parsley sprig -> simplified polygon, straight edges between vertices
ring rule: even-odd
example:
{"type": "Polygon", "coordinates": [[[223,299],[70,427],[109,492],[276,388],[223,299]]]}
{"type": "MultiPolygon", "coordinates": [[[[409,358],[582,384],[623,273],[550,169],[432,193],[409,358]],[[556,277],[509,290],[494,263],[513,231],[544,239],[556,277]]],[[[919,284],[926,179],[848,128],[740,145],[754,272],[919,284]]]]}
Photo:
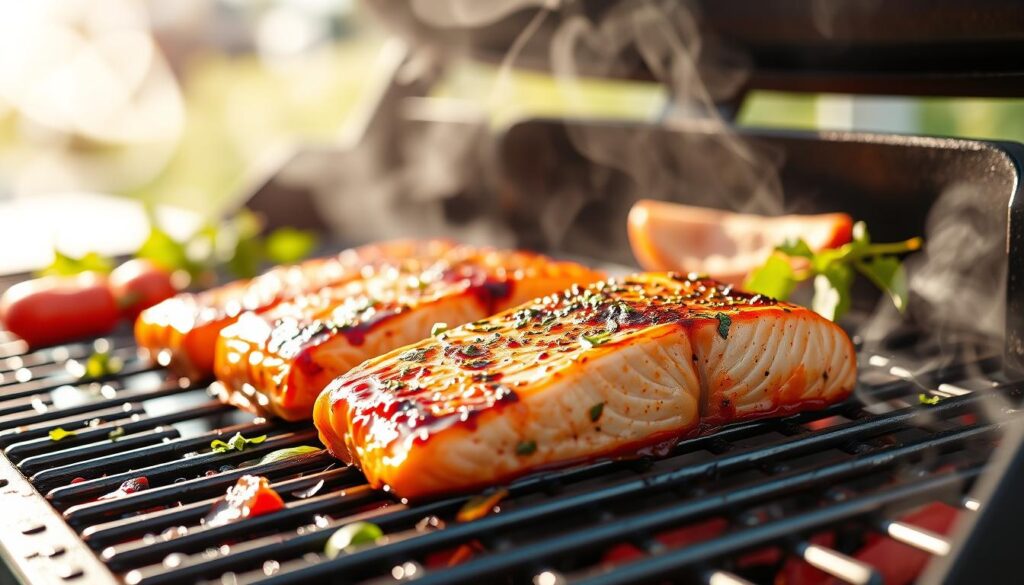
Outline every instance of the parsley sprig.
{"type": "Polygon", "coordinates": [[[872,243],[864,222],[857,222],[853,227],[853,241],[839,247],[816,252],[802,239],[790,240],[777,247],[765,264],[751,273],[745,283],[745,289],[779,299],[787,299],[801,282],[813,280],[814,292],[812,308],[821,315],[835,321],[849,310],[851,302],[850,290],[855,277],[859,273],[888,295],[897,309],[902,312],[906,309],[908,292],[906,275],[899,256],[920,249],[922,245],[922,238],[912,238],[901,242],[887,243],[872,243]],[[803,259],[802,266],[794,267],[793,258],[803,259]]]}

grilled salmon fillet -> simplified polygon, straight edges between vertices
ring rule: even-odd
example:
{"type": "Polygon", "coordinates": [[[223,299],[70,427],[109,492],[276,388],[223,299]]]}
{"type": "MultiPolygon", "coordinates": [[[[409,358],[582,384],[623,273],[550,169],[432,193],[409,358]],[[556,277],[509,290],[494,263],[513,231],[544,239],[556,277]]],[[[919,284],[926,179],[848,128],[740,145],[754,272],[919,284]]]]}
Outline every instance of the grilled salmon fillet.
{"type": "Polygon", "coordinates": [[[291,420],[310,419],[315,399],[331,380],[366,360],[429,336],[435,323],[455,325],[476,321],[504,309],[562,289],[576,282],[591,283],[604,276],[576,263],[555,261],[535,253],[463,247],[451,250],[445,257],[423,270],[394,267],[368,278],[360,279],[286,302],[264,313],[245,313],[218,337],[215,357],[216,391],[223,400],[246,409],[291,420]]]}
{"type": "Polygon", "coordinates": [[[837,326],[804,307],[738,291],[716,281],[667,273],[647,273],[570,289],[370,360],[332,382],[317,400],[313,418],[321,438],[336,457],[361,467],[372,486],[388,486],[401,497],[421,498],[503,482],[542,468],[664,444],[730,422],[820,407],[847,397],[855,386],[855,352],[849,337],[837,326]]]}
{"type": "Polygon", "coordinates": [[[143,311],[135,323],[135,336],[138,344],[165,365],[170,366],[181,374],[197,379],[208,377],[212,373],[216,340],[221,330],[235,321],[240,314],[247,311],[266,311],[281,302],[332,285],[351,281],[388,266],[407,264],[418,266],[428,265],[452,250],[457,245],[447,240],[401,240],[368,245],[343,251],[334,257],[314,259],[295,265],[278,267],[253,279],[237,281],[198,293],[183,293],[143,311]]]}

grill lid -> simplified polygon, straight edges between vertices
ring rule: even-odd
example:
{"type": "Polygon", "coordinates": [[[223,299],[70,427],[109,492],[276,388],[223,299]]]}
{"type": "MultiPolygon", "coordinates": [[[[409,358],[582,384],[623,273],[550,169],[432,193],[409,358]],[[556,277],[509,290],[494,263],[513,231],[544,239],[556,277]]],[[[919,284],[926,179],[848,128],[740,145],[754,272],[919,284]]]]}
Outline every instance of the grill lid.
{"type": "MultiPolygon", "coordinates": [[[[541,17],[545,1],[533,0],[504,4],[501,9],[464,11],[475,15],[471,19],[448,7],[481,3],[455,0],[381,0],[366,3],[394,29],[414,43],[432,46],[450,56],[464,55],[498,64],[516,47],[515,66],[545,70],[552,70],[551,42],[569,19],[581,18],[598,26],[619,14],[651,8],[670,15],[684,7],[696,16],[706,51],[722,58],[716,65],[730,65],[751,71],[744,89],[761,89],[901,95],[1024,96],[1024,66],[1018,56],[1024,53],[1024,6],[1014,0],[913,0],[898,2],[852,0],[814,1],[774,1],[654,0],[643,5],[626,0],[569,0],[554,3],[558,8],[541,17]],[[529,30],[529,40],[520,39],[529,30]]],[[[578,63],[581,74],[650,80],[656,78],[633,46],[613,64],[583,60],[578,63]]]]}

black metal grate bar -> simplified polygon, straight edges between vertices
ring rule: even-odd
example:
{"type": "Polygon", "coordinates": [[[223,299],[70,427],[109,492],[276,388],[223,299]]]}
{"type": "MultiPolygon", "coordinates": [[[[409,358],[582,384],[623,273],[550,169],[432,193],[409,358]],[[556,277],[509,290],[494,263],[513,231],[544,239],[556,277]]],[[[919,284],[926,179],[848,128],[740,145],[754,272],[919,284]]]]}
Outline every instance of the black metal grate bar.
{"type": "MultiPolygon", "coordinates": [[[[663,457],[637,461],[601,461],[531,476],[511,484],[500,512],[466,524],[453,519],[470,496],[410,504],[368,486],[359,471],[341,466],[324,451],[265,465],[259,459],[276,449],[320,443],[310,424],[264,421],[207,399],[204,388],[168,377],[137,358],[129,335],[115,335],[103,342],[126,361],[126,371],[102,381],[76,382],[65,362],[87,358],[95,344],[84,342],[0,358],[0,448],[78,536],[81,547],[129,584],[180,583],[228,576],[238,582],[293,583],[313,580],[395,582],[395,575],[411,572],[422,582],[475,583],[504,578],[523,583],[548,570],[557,582],[620,583],[679,577],[699,581],[745,578],[730,561],[741,553],[783,543],[789,555],[812,549],[856,569],[856,560],[806,540],[815,532],[855,523],[864,532],[889,532],[896,512],[932,500],[959,502],[1000,438],[1004,421],[1016,420],[1021,385],[1000,380],[1000,360],[973,342],[956,349],[934,346],[909,334],[888,340],[884,355],[870,354],[864,359],[858,399],[776,420],[752,421],[728,426],[711,435],[684,439],[663,457]],[[266,475],[287,503],[284,510],[213,528],[203,524],[211,506],[244,474],[266,475]],[[329,561],[322,552],[333,530],[360,519],[374,522],[385,531],[386,540],[329,561]],[[656,534],[722,518],[729,528],[718,536],[677,549],[661,543],[656,534]],[[209,444],[238,432],[267,439],[240,452],[211,453],[209,444]],[[623,565],[601,561],[607,550],[624,543],[635,543],[641,557],[623,565]],[[131,478],[147,477],[151,488],[115,499],[95,500],[131,478]],[[473,552],[453,567],[432,564],[430,558],[468,547],[473,552]],[[62,408],[59,393],[74,390],[86,399],[62,408]],[[921,391],[944,398],[934,406],[916,404],[921,391]],[[75,433],[58,442],[47,436],[57,426],[75,433]]],[[[0,351],[19,351],[18,341],[0,339],[0,351]]],[[[867,580],[878,574],[866,565],[867,580]]]]}

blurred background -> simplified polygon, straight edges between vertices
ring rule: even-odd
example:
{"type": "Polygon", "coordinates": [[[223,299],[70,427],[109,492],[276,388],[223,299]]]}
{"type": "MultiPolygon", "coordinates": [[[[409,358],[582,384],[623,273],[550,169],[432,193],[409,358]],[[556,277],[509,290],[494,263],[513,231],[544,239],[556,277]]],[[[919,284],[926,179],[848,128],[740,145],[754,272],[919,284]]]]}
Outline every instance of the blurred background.
{"type": "MultiPolygon", "coordinates": [[[[298,144],[329,144],[338,140],[361,96],[365,94],[387,34],[355,0],[0,0],[0,228],[6,243],[39,227],[10,211],[48,198],[59,203],[67,193],[103,193],[152,206],[165,204],[188,210],[191,226],[218,217],[245,197],[253,174],[298,144]]],[[[807,129],[855,129],[1017,140],[1024,138],[1024,100],[883,98],[754,92],[737,115],[739,125],[807,129]]],[[[495,91],[499,67],[467,62],[454,65],[431,91],[436,96],[470,99],[482,105],[495,125],[519,116],[563,114],[571,105],[573,114],[648,119],[662,113],[666,97],[660,84],[587,80],[568,97],[563,87],[541,74],[516,71],[502,72],[500,91],[495,91]]],[[[58,239],[33,258],[35,263],[56,248],[76,246],[58,239]]]]}

